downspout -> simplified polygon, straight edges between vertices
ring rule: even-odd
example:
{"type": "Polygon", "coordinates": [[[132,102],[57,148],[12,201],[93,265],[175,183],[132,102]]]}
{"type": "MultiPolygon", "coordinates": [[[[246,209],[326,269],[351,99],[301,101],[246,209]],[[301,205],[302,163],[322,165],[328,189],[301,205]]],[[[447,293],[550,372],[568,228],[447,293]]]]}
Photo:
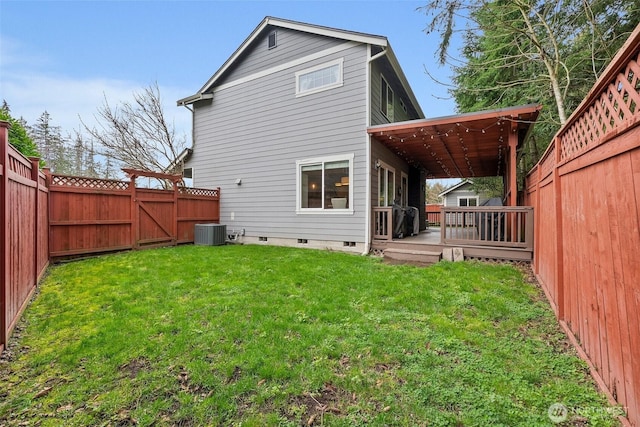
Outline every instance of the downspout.
{"type": "MultiPolygon", "coordinates": [[[[372,159],[371,152],[371,144],[372,140],[371,135],[367,134],[366,155],[366,183],[365,220],[365,246],[363,255],[368,255],[371,249],[371,241],[372,237],[371,226],[372,207],[371,180],[371,163],[372,159]]],[[[366,128],[370,127],[371,123],[371,67],[373,61],[387,54],[387,49],[386,49],[371,57],[371,45],[368,45],[367,54],[369,57],[367,62],[366,85],[366,92],[366,128]]]]}

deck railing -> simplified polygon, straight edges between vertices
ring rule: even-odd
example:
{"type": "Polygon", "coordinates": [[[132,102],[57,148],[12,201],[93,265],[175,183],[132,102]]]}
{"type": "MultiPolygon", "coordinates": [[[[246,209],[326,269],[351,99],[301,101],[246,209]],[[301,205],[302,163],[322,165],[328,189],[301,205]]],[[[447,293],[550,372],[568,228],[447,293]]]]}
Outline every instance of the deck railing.
{"type": "MultiPolygon", "coordinates": [[[[533,207],[508,207],[498,206],[496,207],[443,207],[440,213],[441,244],[467,246],[487,246],[491,247],[533,249],[533,207]]],[[[373,207],[373,240],[389,241],[393,239],[393,212],[391,207],[373,207]]]]}
{"type": "Polygon", "coordinates": [[[442,208],[441,243],[449,245],[473,245],[533,249],[533,207],[506,207],[500,206],[498,207],[446,207],[442,208]]]}
{"type": "Polygon", "coordinates": [[[392,219],[393,221],[392,207],[373,207],[373,239],[378,240],[392,240],[393,228],[392,219]]]}

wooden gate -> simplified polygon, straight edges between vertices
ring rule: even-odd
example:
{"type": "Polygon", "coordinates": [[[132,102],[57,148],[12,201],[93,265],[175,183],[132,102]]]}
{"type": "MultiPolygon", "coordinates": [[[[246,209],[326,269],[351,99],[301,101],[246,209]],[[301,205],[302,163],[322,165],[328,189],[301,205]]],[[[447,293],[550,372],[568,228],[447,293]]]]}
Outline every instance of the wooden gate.
{"type": "Polygon", "coordinates": [[[136,231],[135,232],[135,248],[144,248],[158,246],[175,245],[177,238],[177,231],[174,226],[177,224],[175,211],[176,203],[174,193],[163,190],[141,189],[136,189],[135,199],[133,205],[136,231]]]}
{"type": "Polygon", "coordinates": [[[129,175],[133,198],[132,209],[134,245],[136,249],[160,246],[175,245],[178,241],[178,193],[177,189],[178,183],[182,179],[182,175],[172,175],[129,169],[122,170],[129,175]],[[137,188],[135,180],[139,177],[148,177],[160,179],[171,183],[173,191],[154,189],[137,188]]]}

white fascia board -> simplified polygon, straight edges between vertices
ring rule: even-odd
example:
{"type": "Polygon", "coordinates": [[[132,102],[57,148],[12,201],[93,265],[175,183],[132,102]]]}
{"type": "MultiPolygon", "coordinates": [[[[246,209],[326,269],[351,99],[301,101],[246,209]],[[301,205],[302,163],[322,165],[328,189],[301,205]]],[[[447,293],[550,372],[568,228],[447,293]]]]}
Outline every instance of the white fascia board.
{"type": "Polygon", "coordinates": [[[285,20],[276,18],[268,18],[268,24],[280,27],[314,34],[367,44],[372,44],[386,47],[388,43],[386,37],[349,31],[298,22],[285,20]]]}
{"type": "Polygon", "coordinates": [[[184,106],[190,104],[192,104],[200,100],[208,99],[212,99],[213,98],[213,94],[209,94],[197,93],[195,94],[185,98],[183,98],[177,101],[177,105],[180,106],[184,106]]]}
{"type": "Polygon", "coordinates": [[[471,181],[467,179],[465,179],[460,182],[438,194],[438,197],[443,197],[448,194],[455,190],[456,190],[465,185],[469,183],[471,183],[471,181]]]}

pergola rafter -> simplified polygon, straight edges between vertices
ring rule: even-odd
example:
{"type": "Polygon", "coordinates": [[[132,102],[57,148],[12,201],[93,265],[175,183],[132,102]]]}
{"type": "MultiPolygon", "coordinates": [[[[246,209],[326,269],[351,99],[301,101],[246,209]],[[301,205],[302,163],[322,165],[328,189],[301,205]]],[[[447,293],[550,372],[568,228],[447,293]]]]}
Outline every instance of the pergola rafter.
{"type": "Polygon", "coordinates": [[[523,144],[537,118],[542,106],[538,104],[527,105],[430,119],[423,119],[368,127],[368,133],[411,165],[425,170],[427,178],[468,178],[494,176],[505,176],[507,205],[516,205],[516,171],[517,151],[523,144]]]}

